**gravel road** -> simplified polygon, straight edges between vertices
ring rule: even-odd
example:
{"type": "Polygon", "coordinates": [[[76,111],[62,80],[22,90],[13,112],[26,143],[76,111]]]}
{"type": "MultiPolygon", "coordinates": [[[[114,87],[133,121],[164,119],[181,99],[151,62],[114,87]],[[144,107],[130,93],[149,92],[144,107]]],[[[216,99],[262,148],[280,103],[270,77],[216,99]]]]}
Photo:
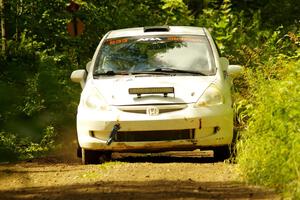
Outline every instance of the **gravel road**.
{"type": "Polygon", "coordinates": [[[179,153],[163,154],[131,155],[133,154],[119,155],[114,155],[114,159],[110,162],[99,165],[81,165],[79,159],[62,156],[52,156],[29,161],[10,164],[0,164],[0,200],[18,200],[22,199],[47,200],[64,200],[68,199],[77,200],[112,199],[225,199],[280,199],[274,191],[260,187],[247,185],[241,181],[234,164],[222,163],[214,163],[211,158],[203,157],[194,157],[189,154],[179,153]]]}

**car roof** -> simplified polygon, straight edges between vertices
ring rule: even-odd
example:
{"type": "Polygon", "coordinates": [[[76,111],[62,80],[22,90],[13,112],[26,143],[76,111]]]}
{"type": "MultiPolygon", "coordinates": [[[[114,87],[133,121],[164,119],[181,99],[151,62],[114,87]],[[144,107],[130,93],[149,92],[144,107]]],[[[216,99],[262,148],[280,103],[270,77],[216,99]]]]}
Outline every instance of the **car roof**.
{"type": "Polygon", "coordinates": [[[162,28],[167,28],[168,30],[161,31],[154,28],[152,32],[151,30],[146,32],[144,31],[146,27],[126,28],[127,29],[112,30],[112,31],[108,33],[107,37],[108,39],[113,38],[127,37],[142,36],[161,35],[206,35],[203,27],[182,26],[181,26],[165,26],[162,28]]]}

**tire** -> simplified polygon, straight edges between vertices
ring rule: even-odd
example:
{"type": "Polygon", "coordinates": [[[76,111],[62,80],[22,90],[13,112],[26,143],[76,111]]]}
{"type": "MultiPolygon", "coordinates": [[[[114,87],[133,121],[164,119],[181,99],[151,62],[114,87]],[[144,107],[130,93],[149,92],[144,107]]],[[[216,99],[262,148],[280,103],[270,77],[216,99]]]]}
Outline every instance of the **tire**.
{"type": "Polygon", "coordinates": [[[234,131],[232,143],[229,147],[230,151],[230,162],[235,163],[236,163],[237,151],[237,143],[240,138],[240,137],[239,133],[237,129],[234,129],[234,131]]]}
{"type": "Polygon", "coordinates": [[[78,158],[82,158],[82,150],[78,144],[78,146],[76,152],[78,158]]]}
{"type": "Polygon", "coordinates": [[[217,147],[214,150],[214,157],[215,161],[223,161],[227,159],[229,159],[229,162],[232,163],[236,163],[236,159],[237,153],[236,144],[239,138],[239,135],[237,129],[234,129],[233,134],[233,136],[232,143],[228,145],[217,147]]]}
{"type": "Polygon", "coordinates": [[[223,161],[230,158],[231,156],[231,152],[230,145],[225,145],[227,146],[222,146],[214,148],[214,160],[218,162],[223,161]]]}
{"type": "Polygon", "coordinates": [[[82,148],[81,151],[82,149],[82,164],[86,165],[87,164],[98,164],[99,162],[98,152],[97,151],[87,150],[82,148]]]}
{"type": "Polygon", "coordinates": [[[111,154],[110,152],[106,152],[96,151],[84,149],[83,148],[81,149],[82,155],[82,164],[86,165],[89,164],[100,164],[108,161],[111,160],[111,154]]]}
{"type": "Polygon", "coordinates": [[[99,162],[102,163],[109,162],[112,158],[112,153],[110,152],[99,152],[99,162]]]}

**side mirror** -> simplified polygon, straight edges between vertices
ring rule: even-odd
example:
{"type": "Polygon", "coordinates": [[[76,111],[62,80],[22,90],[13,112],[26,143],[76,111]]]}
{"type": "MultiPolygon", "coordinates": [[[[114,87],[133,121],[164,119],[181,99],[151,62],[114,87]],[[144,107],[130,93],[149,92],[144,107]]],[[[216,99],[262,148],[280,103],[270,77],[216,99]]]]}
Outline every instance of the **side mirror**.
{"type": "Polygon", "coordinates": [[[243,70],[243,67],[239,65],[229,65],[228,70],[227,68],[227,73],[229,76],[233,76],[241,74],[243,70]]]}
{"type": "Polygon", "coordinates": [[[86,65],[86,69],[88,73],[90,70],[90,66],[91,68],[92,61],[89,61],[86,65]]]}
{"type": "Polygon", "coordinates": [[[80,84],[83,89],[85,85],[85,81],[87,74],[85,70],[81,69],[82,70],[76,70],[72,72],[71,77],[70,77],[72,81],[76,83],[80,83],[80,84]]]}
{"type": "Polygon", "coordinates": [[[229,63],[228,59],[224,57],[220,57],[220,59],[219,59],[221,67],[223,72],[226,72],[228,68],[229,64],[229,63]]]}

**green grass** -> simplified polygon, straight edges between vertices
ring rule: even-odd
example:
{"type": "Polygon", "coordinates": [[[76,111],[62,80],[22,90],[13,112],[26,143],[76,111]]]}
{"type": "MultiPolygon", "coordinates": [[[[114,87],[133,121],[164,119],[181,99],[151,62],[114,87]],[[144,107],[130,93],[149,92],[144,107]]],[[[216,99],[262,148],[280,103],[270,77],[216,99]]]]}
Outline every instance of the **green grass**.
{"type": "Polygon", "coordinates": [[[270,68],[279,65],[283,69],[282,73],[278,70],[276,76],[265,78],[270,73],[267,71],[263,74],[252,76],[253,85],[250,84],[253,95],[249,101],[251,110],[248,111],[250,118],[247,122],[246,128],[242,135],[242,139],[238,145],[238,163],[239,169],[242,175],[248,182],[277,188],[287,198],[296,199],[300,199],[300,103],[300,61],[284,61],[280,60],[271,66],[265,66],[270,68]]]}

